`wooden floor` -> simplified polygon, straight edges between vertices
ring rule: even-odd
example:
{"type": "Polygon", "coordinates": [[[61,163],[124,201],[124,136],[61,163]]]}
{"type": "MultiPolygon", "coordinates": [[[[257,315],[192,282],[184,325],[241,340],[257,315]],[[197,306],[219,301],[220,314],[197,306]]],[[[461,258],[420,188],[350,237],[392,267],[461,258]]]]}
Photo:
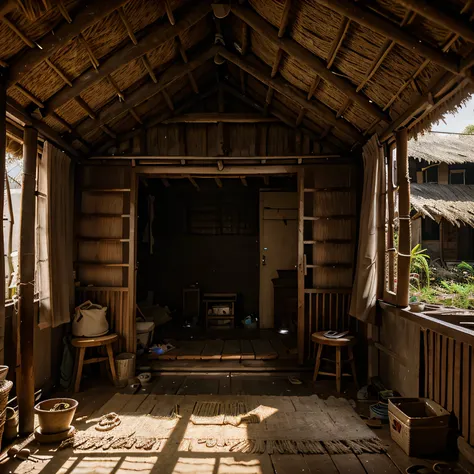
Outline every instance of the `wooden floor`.
{"type": "MultiPolygon", "coordinates": [[[[131,453],[103,452],[73,453],[69,450],[56,452],[42,448],[38,454],[43,461],[36,463],[9,460],[0,467],[0,472],[64,474],[80,473],[121,474],[141,473],[145,474],[156,473],[164,474],[181,473],[234,474],[311,474],[315,473],[338,474],[401,474],[414,463],[432,467],[433,461],[409,458],[391,441],[387,426],[375,432],[387,446],[387,454],[289,455],[274,455],[238,454],[226,452],[178,452],[178,444],[168,443],[163,452],[131,453]]],[[[286,396],[303,396],[315,393],[322,397],[334,394],[334,380],[323,380],[314,385],[303,375],[301,385],[291,385],[286,376],[229,374],[213,375],[192,374],[164,375],[157,377],[148,385],[135,394],[128,392],[127,410],[133,406],[138,416],[144,416],[152,410],[158,399],[156,395],[236,394],[286,396]]],[[[76,395],[80,404],[75,419],[87,420],[104,410],[120,412],[121,407],[111,407],[110,400],[117,390],[109,386],[96,386],[76,395]]],[[[355,391],[347,386],[345,395],[353,396],[355,391]]],[[[367,411],[368,403],[357,407],[358,411],[367,411]]]]}
{"type": "Polygon", "coordinates": [[[150,355],[149,359],[168,360],[262,360],[285,359],[296,359],[296,354],[290,354],[288,349],[280,339],[230,339],[228,340],[216,339],[207,340],[189,341],[174,341],[176,348],[162,355],[150,355]]]}
{"type": "Polygon", "coordinates": [[[290,336],[282,336],[272,330],[236,330],[228,331],[222,330],[218,331],[186,330],[182,328],[180,334],[172,333],[166,339],[174,345],[175,349],[161,355],[150,354],[149,359],[166,360],[224,360],[269,360],[280,359],[285,360],[297,358],[294,338],[290,336]]]}

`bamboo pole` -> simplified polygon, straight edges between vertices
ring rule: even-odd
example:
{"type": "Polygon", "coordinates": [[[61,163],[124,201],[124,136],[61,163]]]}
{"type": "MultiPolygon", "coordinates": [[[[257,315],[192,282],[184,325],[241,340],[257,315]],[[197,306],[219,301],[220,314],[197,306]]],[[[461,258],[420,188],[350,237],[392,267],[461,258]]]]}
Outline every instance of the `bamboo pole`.
{"type": "Polygon", "coordinates": [[[298,205],[298,296],[297,337],[298,359],[299,364],[304,363],[305,349],[304,339],[305,337],[305,307],[304,303],[305,295],[304,241],[304,176],[305,178],[304,168],[297,173],[299,202],[298,205]]]}
{"type": "Polygon", "coordinates": [[[379,299],[383,298],[387,276],[385,271],[386,265],[386,236],[385,232],[387,208],[387,180],[385,156],[385,151],[388,147],[384,147],[384,153],[383,160],[380,167],[378,181],[378,223],[377,221],[378,239],[377,266],[377,298],[379,299]]]}
{"type": "MultiPolygon", "coordinates": [[[[388,192],[388,225],[387,248],[392,250],[394,247],[394,213],[395,209],[394,192],[394,177],[393,172],[394,168],[393,157],[393,147],[389,145],[388,168],[388,184],[387,188],[388,192]]],[[[389,251],[388,256],[388,290],[393,292],[395,287],[394,283],[395,281],[395,257],[394,251],[389,251]]]]}
{"type": "Polygon", "coordinates": [[[20,323],[20,360],[17,369],[17,385],[19,416],[19,434],[28,434],[34,431],[34,372],[33,368],[34,362],[33,346],[34,342],[34,328],[35,324],[34,307],[35,248],[35,187],[37,144],[37,133],[36,129],[26,126],[24,133],[23,159],[24,163],[21,202],[20,225],[19,268],[19,276],[20,282],[18,292],[19,296],[18,317],[20,323]]]}
{"type": "MultiPolygon", "coordinates": [[[[6,94],[6,82],[7,74],[4,69],[0,73],[0,176],[5,176],[6,146],[6,103],[7,99],[6,94]]],[[[4,344],[5,322],[5,260],[3,256],[0,260],[0,364],[4,364],[4,344]]],[[[0,230],[0,256],[4,255],[4,247],[3,224],[0,230]]],[[[4,203],[4,194],[2,191],[0,199],[0,208],[3,209],[4,203]]]]}
{"type": "Polygon", "coordinates": [[[396,132],[397,162],[397,171],[399,191],[399,233],[398,256],[397,279],[397,305],[404,307],[408,306],[409,298],[410,250],[411,252],[411,230],[410,207],[410,187],[408,171],[408,155],[407,144],[408,140],[407,129],[405,128],[396,132]]]}

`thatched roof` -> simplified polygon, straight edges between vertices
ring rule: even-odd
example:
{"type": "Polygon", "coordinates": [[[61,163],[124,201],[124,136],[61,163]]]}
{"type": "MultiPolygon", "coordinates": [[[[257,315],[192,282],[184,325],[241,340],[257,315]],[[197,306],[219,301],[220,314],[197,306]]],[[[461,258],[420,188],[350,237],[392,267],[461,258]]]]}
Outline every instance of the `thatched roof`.
{"type": "Polygon", "coordinates": [[[321,143],[347,152],[362,145],[374,131],[386,141],[399,126],[408,126],[411,134],[427,128],[445,112],[454,110],[470,93],[473,81],[471,73],[474,36],[468,22],[474,10],[474,5],[464,0],[443,1],[443,11],[421,8],[419,0],[372,0],[368,3],[337,0],[257,0],[221,5],[221,20],[215,20],[210,0],[102,0],[88,3],[83,0],[55,1],[10,0],[2,3],[0,29],[0,64],[9,69],[7,82],[10,120],[26,122],[32,113],[34,123],[41,125],[40,133],[86,154],[138,125],[162,121],[183,110],[193,98],[216,85],[216,77],[229,84],[242,84],[242,91],[270,113],[320,138],[321,143]],[[227,59],[225,66],[216,66],[216,52],[227,59]],[[218,31],[225,44],[214,45],[218,31]]]}
{"type": "Polygon", "coordinates": [[[411,139],[408,144],[408,152],[409,156],[421,161],[423,160],[432,163],[461,164],[464,163],[474,163],[474,135],[457,135],[434,133],[428,133],[419,136],[415,139],[411,139]]]}
{"type": "Polygon", "coordinates": [[[425,216],[437,221],[443,218],[455,225],[465,224],[474,227],[474,185],[448,185],[427,183],[425,184],[411,184],[411,204],[415,210],[425,216]]]}

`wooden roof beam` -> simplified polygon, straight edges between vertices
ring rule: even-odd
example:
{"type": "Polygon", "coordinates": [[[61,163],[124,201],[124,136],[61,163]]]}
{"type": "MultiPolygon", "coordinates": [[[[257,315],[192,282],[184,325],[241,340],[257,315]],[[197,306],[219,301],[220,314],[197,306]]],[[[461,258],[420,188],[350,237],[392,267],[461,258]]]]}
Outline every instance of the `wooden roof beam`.
{"type": "Polygon", "coordinates": [[[13,31],[27,46],[33,49],[37,48],[36,47],[35,43],[29,38],[12,22],[5,17],[0,17],[1,21],[13,31]]]}
{"type": "Polygon", "coordinates": [[[474,30],[471,23],[466,18],[461,15],[456,15],[446,9],[441,7],[442,3],[436,3],[431,0],[398,0],[396,1],[409,9],[414,11],[420,15],[455,33],[467,41],[474,43],[474,30]]]}
{"type": "Polygon", "coordinates": [[[65,22],[57,27],[52,35],[49,33],[37,41],[40,47],[24,53],[10,65],[9,74],[8,87],[19,81],[38,64],[50,56],[56,51],[77,36],[86,28],[96,23],[123,4],[128,0],[90,0],[85,3],[80,4],[72,23],[65,22]]]}
{"type": "Polygon", "coordinates": [[[291,8],[291,0],[285,0],[284,6],[281,19],[280,22],[280,26],[278,32],[278,37],[280,38],[284,36],[289,20],[289,15],[291,8]]]}
{"type": "Polygon", "coordinates": [[[173,13],[173,11],[170,4],[169,0],[164,0],[164,3],[167,16],[170,23],[170,24],[174,26],[176,22],[173,13]]]}
{"type": "MultiPolygon", "coordinates": [[[[142,37],[137,45],[128,44],[103,61],[98,72],[91,68],[72,81],[72,87],[62,89],[45,102],[45,116],[49,115],[52,111],[60,107],[70,100],[79,95],[93,84],[106,77],[124,65],[131,61],[144,56],[148,52],[156,48],[185,31],[199,21],[210,11],[210,7],[208,3],[204,2],[189,8],[186,15],[181,19],[177,21],[175,26],[167,24],[150,29],[148,34],[142,37]]],[[[98,3],[102,8],[102,3],[107,3],[112,0],[102,0],[98,3]]],[[[75,19],[73,25],[77,22],[75,19]]]]}
{"type": "Polygon", "coordinates": [[[329,70],[332,66],[339,50],[343,42],[349,28],[351,22],[348,18],[344,17],[341,23],[337,34],[331,46],[330,53],[329,51],[327,62],[327,67],[329,70]]]}
{"type": "Polygon", "coordinates": [[[371,115],[389,123],[391,122],[390,116],[384,112],[374,103],[362,94],[356,92],[355,88],[350,81],[340,76],[334,74],[327,68],[327,64],[295,41],[289,38],[278,38],[278,33],[276,29],[257,14],[250,9],[237,5],[231,5],[232,12],[238,17],[250,25],[249,26],[291,56],[301,62],[307,67],[312,69],[326,81],[334,86],[347,96],[355,101],[362,108],[371,115]]]}
{"type": "Polygon", "coordinates": [[[264,117],[259,114],[247,113],[219,113],[212,112],[210,113],[204,112],[198,113],[187,113],[164,120],[163,123],[167,124],[178,123],[271,123],[278,122],[278,119],[269,117],[264,117]]]}
{"type": "MultiPolygon", "coordinates": [[[[185,65],[189,62],[188,58],[187,53],[178,35],[175,39],[176,45],[185,65]]],[[[196,81],[192,72],[189,72],[188,75],[189,81],[193,90],[196,94],[199,94],[199,89],[196,81]]]]}
{"type": "Polygon", "coordinates": [[[265,71],[264,67],[257,64],[253,64],[230,52],[223,47],[219,47],[219,54],[229,61],[235,64],[247,72],[266,85],[271,87],[303,108],[306,108],[322,118],[326,123],[330,123],[354,140],[362,144],[365,142],[363,136],[356,128],[346,121],[338,120],[331,109],[322,103],[316,103],[313,101],[307,101],[306,96],[303,92],[293,86],[285,80],[280,78],[269,78],[270,74],[265,71]]]}
{"type": "Polygon", "coordinates": [[[124,7],[120,7],[117,11],[118,11],[119,16],[126,30],[129,37],[133,44],[137,45],[138,43],[135,34],[131,25],[127,17],[123,8],[124,7]]]}
{"type": "Polygon", "coordinates": [[[319,3],[331,10],[335,11],[368,28],[384,36],[393,40],[406,48],[410,51],[428,59],[441,66],[447,70],[455,74],[460,74],[459,57],[455,55],[449,55],[423,42],[408,32],[403,30],[391,21],[382,16],[375,13],[369,9],[358,4],[344,0],[315,0],[319,3]]]}
{"type": "Polygon", "coordinates": [[[143,86],[127,96],[127,102],[115,102],[103,108],[98,115],[96,120],[87,120],[79,125],[77,129],[82,136],[86,136],[93,131],[96,127],[109,122],[152,97],[161,92],[172,83],[203,64],[208,60],[215,56],[220,48],[213,46],[198,56],[187,64],[174,64],[164,71],[157,83],[149,82],[144,84],[143,86]]]}
{"type": "Polygon", "coordinates": [[[65,151],[73,158],[77,158],[81,157],[81,153],[73,147],[69,141],[64,138],[57,132],[45,123],[31,116],[18,104],[13,99],[9,98],[7,100],[7,113],[14,117],[23,124],[30,125],[37,129],[40,135],[54,143],[61,149],[65,151]]]}
{"type": "MultiPolygon", "coordinates": [[[[307,127],[302,126],[298,127],[295,124],[295,119],[290,118],[289,116],[273,108],[269,109],[270,114],[277,118],[283,123],[296,130],[300,130],[310,138],[315,141],[319,141],[320,140],[319,136],[307,127]]],[[[262,112],[264,107],[260,105],[253,99],[247,96],[244,96],[233,87],[227,84],[222,84],[222,87],[228,92],[257,111],[262,112]]],[[[328,137],[329,142],[340,150],[344,149],[339,140],[333,140],[333,137],[328,137]]]]}
{"type": "MultiPolygon", "coordinates": [[[[363,89],[373,76],[379,68],[383,62],[395,45],[395,41],[388,39],[384,43],[378,55],[373,62],[368,72],[357,88],[357,92],[363,89]]],[[[408,24],[412,22],[415,16],[409,9],[400,23],[400,27],[404,28],[403,27],[408,24]]]]}

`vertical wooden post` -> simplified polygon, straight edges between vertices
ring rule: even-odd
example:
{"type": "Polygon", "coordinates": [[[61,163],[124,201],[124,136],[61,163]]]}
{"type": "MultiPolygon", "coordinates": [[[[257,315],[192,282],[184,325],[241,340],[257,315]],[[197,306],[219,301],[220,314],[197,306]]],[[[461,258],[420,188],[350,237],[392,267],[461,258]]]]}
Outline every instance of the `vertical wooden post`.
{"type": "Polygon", "coordinates": [[[28,434],[34,431],[34,372],[33,368],[34,362],[33,346],[34,342],[34,329],[35,325],[34,306],[35,251],[35,188],[37,145],[37,130],[28,126],[24,129],[23,166],[23,176],[21,202],[20,226],[19,265],[19,276],[20,284],[18,292],[19,297],[18,314],[18,319],[20,323],[20,362],[17,372],[17,390],[19,413],[19,428],[20,434],[28,434]]]}
{"type": "Polygon", "coordinates": [[[305,294],[304,289],[305,285],[304,250],[304,170],[302,169],[297,173],[298,187],[298,194],[299,198],[298,207],[298,321],[297,336],[298,360],[301,365],[304,361],[305,322],[305,310],[304,306],[305,298],[305,294]]]}
{"type": "Polygon", "coordinates": [[[136,234],[137,218],[138,181],[138,177],[136,173],[136,168],[131,169],[130,183],[131,193],[130,191],[129,245],[128,287],[128,302],[129,310],[125,313],[129,319],[128,324],[129,330],[128,334],[132,336],[126,340],[126,350],[132,353],[136,353],[136,294],[137,264],[136,258],[137,252],[137,238],[136,234]]]}
{"type": "MultiPolygon", "coordinates": [[[[394,209],[395,205],[394,200],[394,176],[393,172],[394,168],[393,163],[393,146],[388,146],[388,181],[387,185],[388,197],[387,201],[388,211],[388,226],[387,249],[394,249],[394,209]]],[[[388,254],[388,290],[392,293],[394,290],[395,274],[394,270],[395,254],[393,250],[390,250],[388,254]]]]}
{"type": "Polygon", "coordinates": [[[386,218],[387,196],[386,162],[385,158],[387,147],[384,147],[384,154],[383,159],[380,165],[378,180],[378,208],[377,225],[378,237],[377,268],[377,298],[383,298],[387,275],[385,271],[386,267],[385,261],[386,259],[386,235],[385,230],[386,218]]]}
{"type": "MultiPolygon", "coordinates": [[[[225,152],[224,139],[224,123],[220,121],[217,124],[217,156],[224,156],[225,152]]],[[[223,113],[225,108],[224,103],[224,91],[222,85],[218,89],[218,109],[219,113],[223,113]]]]}
{"type": "MultiPolygon", "coordinates": [[[[1,178],[0,183],[5,178],[6,146],[6,70],[2,68],[0,72],[0,174],[1,178]]],[[[4,237],[3,224],[0,228],[0,313],[0,364],[4,364],[4,356],[5,312],[5,260],[3,256],[4,254],[4,237]]],[[[2,191],[0,198],[0,207],[3,213],[4,203],[4,194],[2,191]]]]}
{"type": "Polygon", "coordinates": [[[409,300],[409,285],[410,263],[411,239],[410,199],[410,187],[408,169],[408,154],[407,145],[408,141],[406,128],[396,132],[397,162],[397,170],[399,193],[399,239],[397,277],[397,305],[404,307],[408,306],[409,300]]]}

